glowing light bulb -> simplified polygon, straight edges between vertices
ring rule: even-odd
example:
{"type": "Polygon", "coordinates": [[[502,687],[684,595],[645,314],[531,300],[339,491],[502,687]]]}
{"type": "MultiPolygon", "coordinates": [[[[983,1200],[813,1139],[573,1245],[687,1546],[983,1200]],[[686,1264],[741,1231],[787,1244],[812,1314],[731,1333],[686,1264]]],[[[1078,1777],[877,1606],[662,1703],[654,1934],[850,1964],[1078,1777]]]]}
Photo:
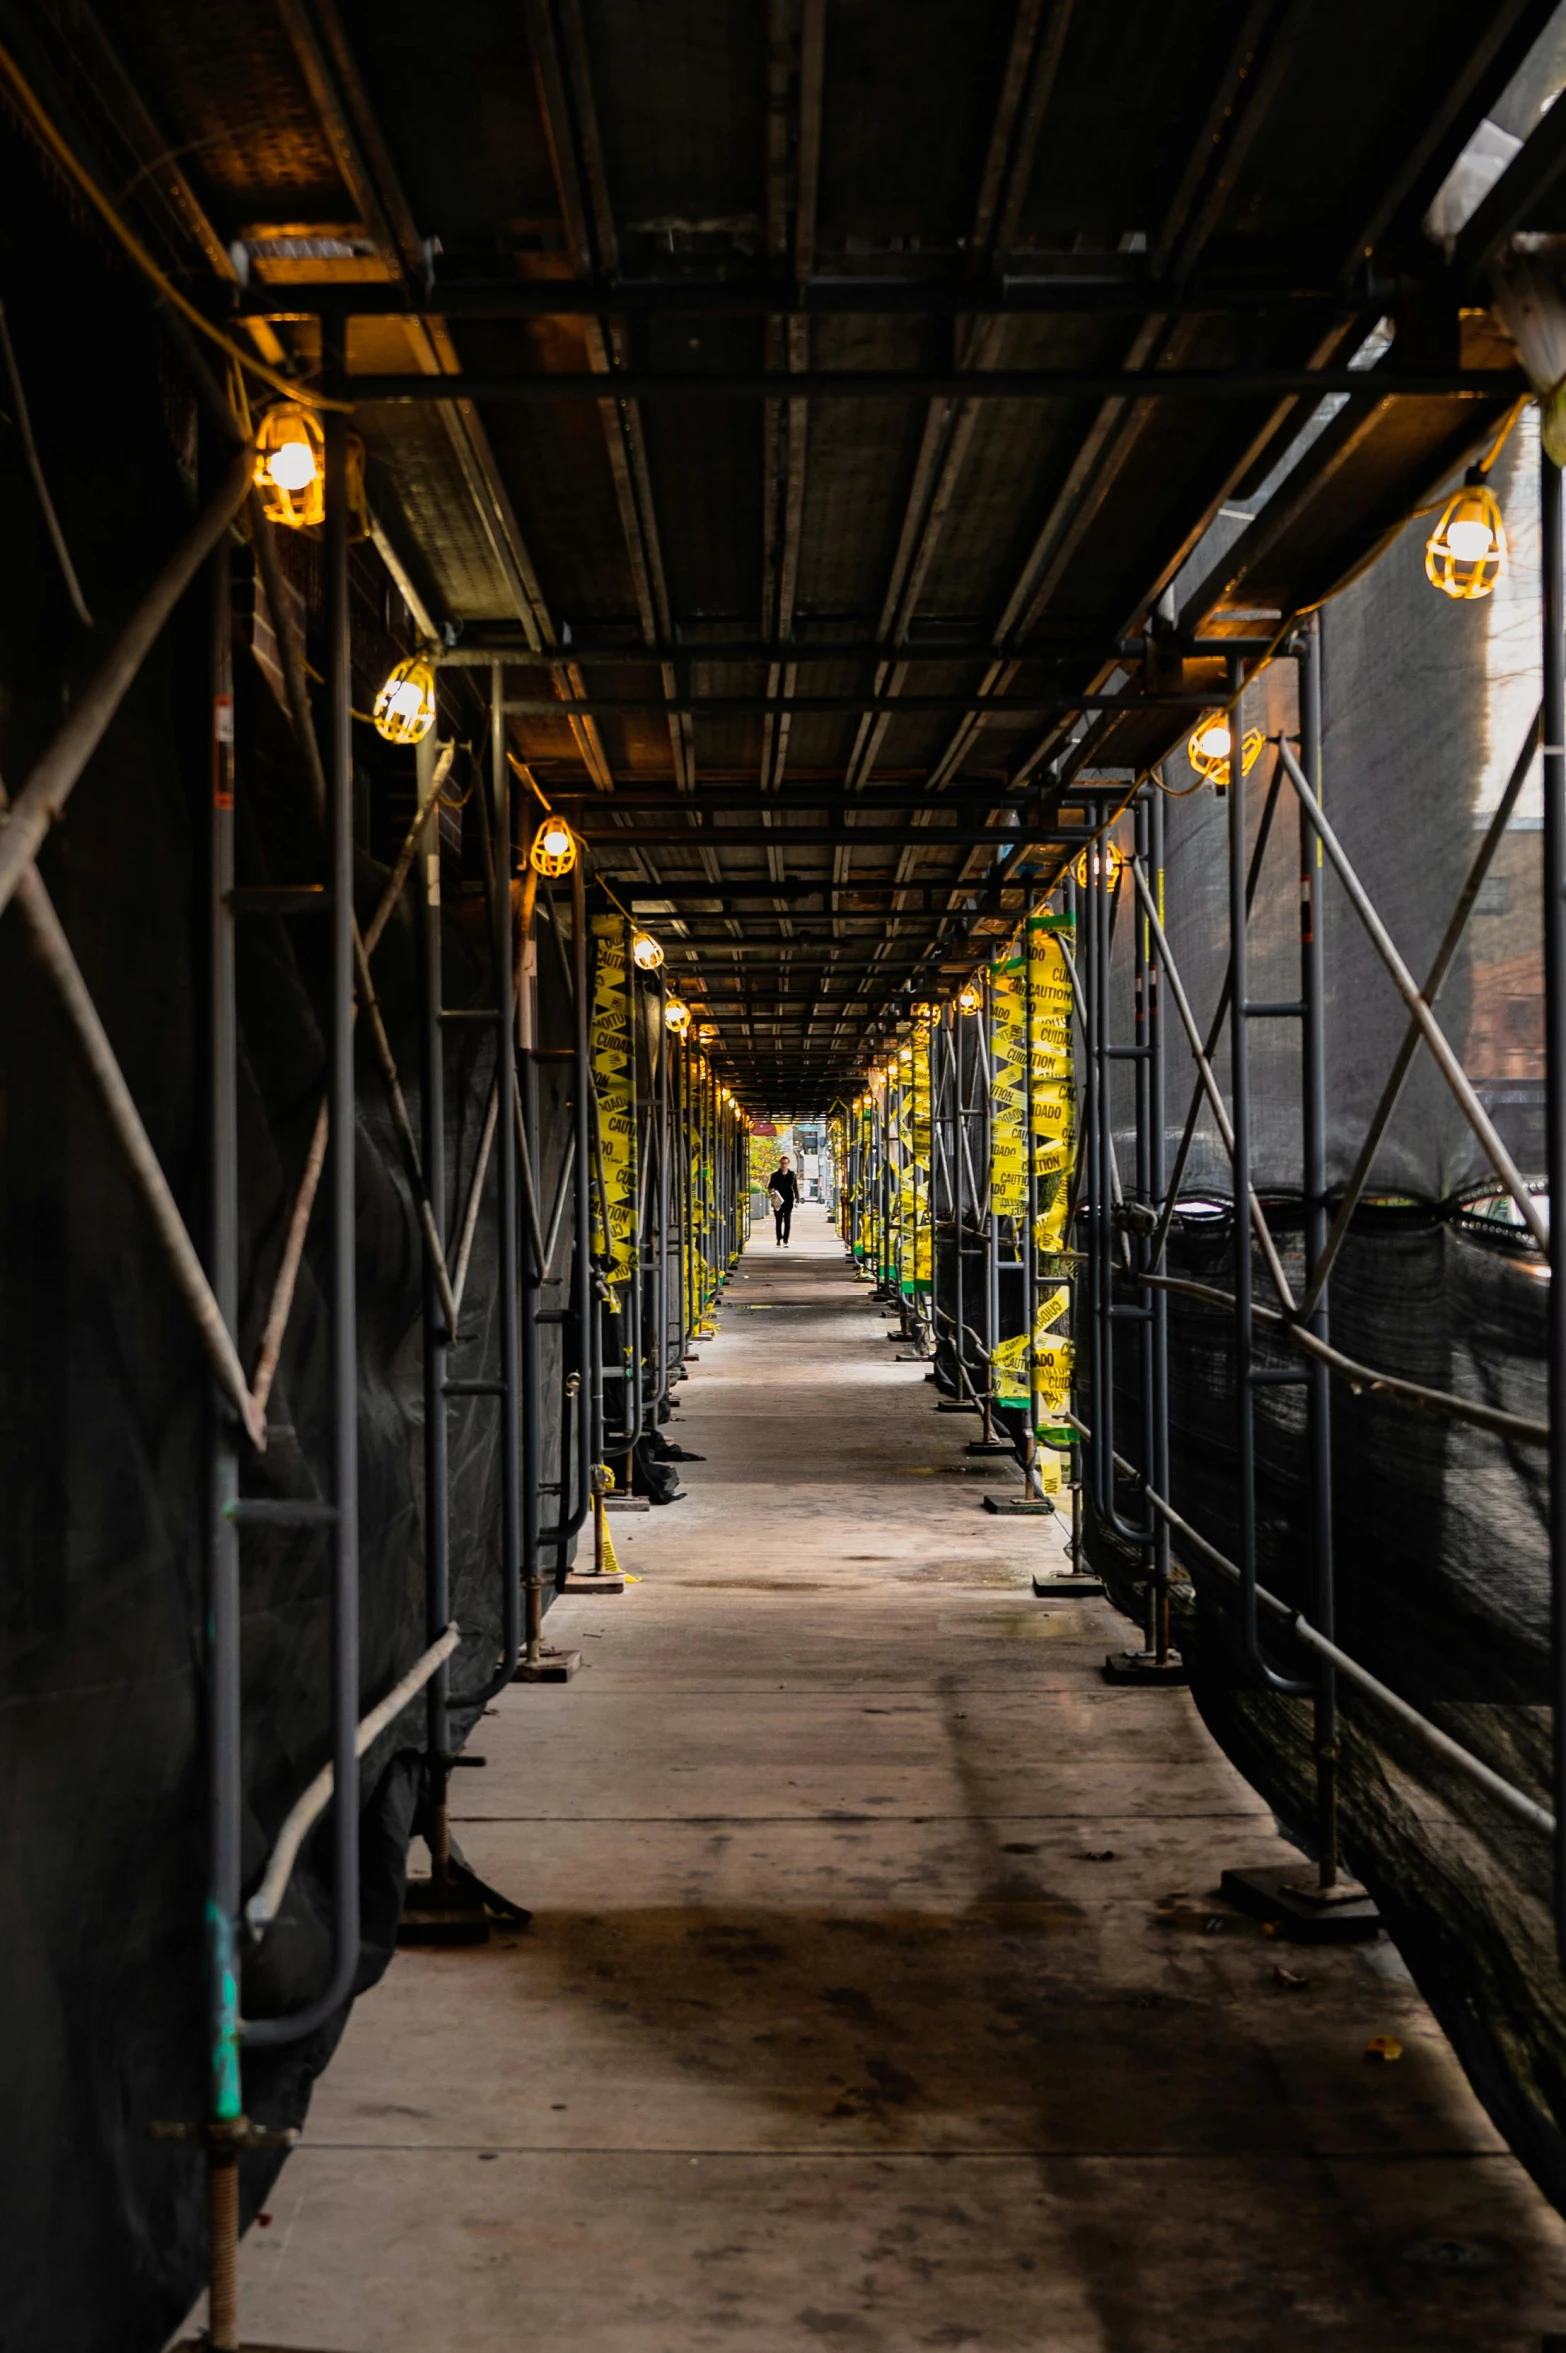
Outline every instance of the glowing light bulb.
{"type": "MultiPolygon", "coordinates": [[[[1233,748],[1233,737],[1228,716],[1219,710],[1202,715],[1187,745],[1187,757],[1193,772],[1210,781],[1226,784],[1233,748]]],[[[1240,747],[1242,773],[1247,775],[1261,752],[1264,740],[1259,730],[1250,729],[1242,737],[1240,747]]]]}
{"type": "Polygon", "coordinates": [[[286,442],[270,454],[266,462],[266,477],[279,488],[292,492],[302,490],[315,479],[318,471],[313,452],[303,440],[286,442]]]}
{"type": "Polygon", "coordinates": [[[965,1015],[973,1015],[982,1008],[982,991],[976,983],[970,981],[960,990],[957,1000],[959,1011],[965,1015]]]}
{"type": "Polygon", "coordinates": [[[426,658],[415,655],[396,665],[378,693],[371,715],[377,730],[388,742],[413,744],[421,741],[429,733],[436,716],[434,668],[426,658]]]}
{"type": "Polygon", "coordinates": [[[1473,601],[1490,596],[1503,573],[1508,553],[1503,519],[1496,499],[1482,479],[1471,478],[1448,504],[1426,546],[1426,574],[1431,583],[1454,600],[1473,601]]]}
{"type": "Polygon", "coordinates": [[[1470,563],[1482,560],[1490,554],[1493,542],[1492,534],[1487,524],[1481,519],[1459,519],[1451,525],[1446,534],[1447,544],[1452,554],[1459,562],[1470,563]]]}
{"type": "Polygon", "coordinates": [[[663,947],[653,936],[644,931],[637,931],[632,942],[632,956],[637,967],[645,971],[652,971],[661,967],[665,960],[663,947]]]}
{"type": "Polygon", "coordinates": [[[690,1028],[692,1017],[690,1007],[676,997],[670,997],[665,1006],[665,1023],[669,1031],[676,1036],[683,1036],[690,1028]]]}
{"type": "Polygon", "coordinates": [[[539,826],[530,850],[530,862],[541,875],[553,879],[569,872],[576,862],[576,842],[569,828],[561,818],[550,815],[539,826]]]}
{"type": "Polygon", "coordinates": [[[268,520],[294,528],[317,525],[324,519],[324,435],[315,414],[291,402],[281,401],[264,412],[257,423],[254,478],[268,520]]]}

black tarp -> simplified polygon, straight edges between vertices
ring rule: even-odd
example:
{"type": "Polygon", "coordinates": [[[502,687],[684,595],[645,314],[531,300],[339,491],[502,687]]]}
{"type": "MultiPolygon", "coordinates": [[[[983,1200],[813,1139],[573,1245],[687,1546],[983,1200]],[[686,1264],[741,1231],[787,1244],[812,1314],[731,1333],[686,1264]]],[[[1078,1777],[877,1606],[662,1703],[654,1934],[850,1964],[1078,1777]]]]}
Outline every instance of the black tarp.
{"type": "MultiPolygon", "coordinates": [[[[0,1942],[0,2073],[7,2117],[0,2199],[0,2347],[96,2353],[159,2345],[205,2277],[204,2171],[198,2152],[149,2140],[152,2121],[199,2118],[205,2102],[204,1360],[13,909],[0,925],[0,1517],[6,1935],[0,1942]]],[[[0,429],[0,497],[9,561],[0,576],[0,768],[14,791],[137,593],[190,523],[199,429],[177,359],[82,238],[59,227],[8,146],[0,149],[0,283],[56,497],[98,626],[89,636],[70,617],[13,429],[0,429]]],[[[198,584],[133,687],[41,864],[165,1172],[199,1241],[204,1195],[208,592],[198,584]]],[[[419,1234],[378,1077],[361,1037],[355,1172],[358,1231],[363,1696],[373,1705],[424,1648],[419,1234]]],[[[242,1359],[250,1365],[323,1081],[324,925],[247,917],[239,935],[242,1359]]],[[[328,1559],[320,1533],[246,1532],[242,1544],[246,1875],[257,1874],[285,1811],[327,1758],[328,1559]]],[[[241,881],[317,881],[325,868],[319,829],[286,719],[246,640],[246,551],[237,549],[238,858],[241,881]]],[[[453,1610],[465,1633],[452,1684],[472,1691],[494,1664],[500,1615],[496,1407],[476,1398],[451,1410],[453,1610]]],[[[270,1447],[244,1478],[257,1493],[328,1491],[324,1220],[317,1214],[270,1409],[270,1447]]],[[[417,1707],[364,1760],[363,1985],[390,1957],[417,1783],[417,1707]]],[[[329,1934],[329,1862],[320,1835],[306,1848],[280,1926],[244,1986],[251,2012],[290,2006],[321,1983],[329,1934]]],[[[445,818],[447,1002],[487,1001],[472,806],[445,818]]],[[[413,768],[358,726],[361,922],[375,906],[413,768]]],[[[491,1044],[469,1029],[448,1048],[449,1149],[453,1199],[465,1200],[488,1085],[491,1044]]],[[[302,2046],[245,2061],[246,2105],[262,2121],[298,2121],[341,2021],[302,2046]]],[[[418,1123],[414,935],[405,907],[377,951],[377,989],[418,1123]]],[[[451,1371],[470,1378],[495,1364],[493,1171],[451,1371]]],[[[356,705],[373,692],[389,592],[374,559],[355,551],[356,705]]],[[[546,1188],[565,1142],[562,1073],[542,1074],[546,1188]]],[[[546,1453],[559,1443],[559,1333],[544,1349],[546,1453]]],[[[559,983],[546,961],[540,985],[544,1044],[568,1035],[559,983]]],[[[290,568],[314,628],[310,552],[290,549],[290,568]]],[[[277,2162],[244,2160],[248,2212],[277,2162]]]]}
{"type": "MultiPolygon", "coordinates": [[[[1415,974],[1429,966],[1487,819],[1529,727],[1539,694],[1537,457],[1526,418],[1496,475],[1511,539],[1511,574],[1491,603],[1449,603],[1423,577],[1424,522],[1414,523],[1373,570],[1323,611],[1323,801],[1361,878],[1415,974]]],[[[1339,1638],[1354,1657],[1483,1760],[1548,1804],[1546,1480],[1541,1452],[1334,1382],[1332,1510],[1339,1638]]],[[[1566,2205],[1566,1990],[1555,1950],[1546,1841],[1344,1685],[1343,1840],[1490,2111],[1556,2204],[1566,2205]]],[[[1331,1286],[1332,1340],[1357,1361],[1537,1419],[1545,1416],[1544,1275],[1536,1254],[1471,1208],[1495,1187],[1486,1159],[1429,1055],[1421,1050],[1331,1286]]],[[[1542,1085],[1539,789],[1534,773],[1440,1000],[1440,1018],[1527,1175],[1539,1176],[1542,1085]]],[[[1309,1704],[1265,1692],[1244,1662],[1227,1593],[1194,1559],[1195,1597],[1176,1613],[1204,1718],[1296,1837],[1311,1844],[1315,1780],[1309,1704]]],[[[1318,876],[1327,943],[1328,1190],[1343,1186],[1407,1019],[1358,918],[1330,873],[1318,876]]],[[[1175,1506],[1231,1560],[1238,1549],[1233,1359],[1225,1314],[1178,1297],[1171,1301],[1171,1477],[1175,1506]]],[[[1227,962],[1226,804],[1207,790],[1168,803],[1165,908],[1171,947],[1205,1030],[1227,962]]],[[[1299,1024],[1260,1019],[1250,1024],[1256,1172],[1296,1294],[1300,1273],[1299,1024]]],[[[1308,1611],[1305,1468],[1299,1391],[1257,1392],[1258,1562],[1262,1584],[1308,1611]]],[[[1251,922],[1252,998],[1279,1001],[1299,994],[1299,857],[1295,802],[1285,781],[1251,922]]],[[[1168,1271],[1232,1290],[1234,1187],[1205,1107],[1168,1271]]],[[[1279,663],[1248,702],[1247,719],[1265,733],[1295,723],[1291,665],[1279,663]]],[[[1140,1616],[1140,1567],[1093,1522],[1089,1549],[1124,1605],[1140,1616]]],[[[1185,1116],[1193,1070],[1169,1006],[1170,1152],[1185,1116]]],[[[1120,1450],[1137,1452],[1134,1353],[1123,1341],[1116,1362],[1120,1450]]],[[[1123,909],[1115,943],[1115,1035],[1130,1036],[1130,926],[1123,909]]],[[[1120,1067],[1112,1082],[1121,1172],[1133,1167],[1129,1089],[1120,1067]]],[[[1253,843],[1274,755],[1263,749],[1246,788],[1253,843]]],[[[1257,1301],[1273,1303],[1265,1267],[1252,1255],[1257,1301]]],[[[1283,1647],[1273,1663],[1298,1674],[1309,1662],[1283,1647]]],[[[1190,775],[1178,756],[1165,771],[1177,790],[1190,775]]]]}

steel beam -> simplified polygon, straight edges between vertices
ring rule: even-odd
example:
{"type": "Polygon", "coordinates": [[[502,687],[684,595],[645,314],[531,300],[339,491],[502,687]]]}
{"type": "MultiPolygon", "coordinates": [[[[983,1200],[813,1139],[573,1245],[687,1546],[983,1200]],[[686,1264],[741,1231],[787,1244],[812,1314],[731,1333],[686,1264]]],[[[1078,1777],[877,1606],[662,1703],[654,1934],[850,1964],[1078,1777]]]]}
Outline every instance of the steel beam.
{"type": "MultiPolygon", "coordinates": [[[[498,659],[509,668],[558,668],[564,658],[579,666],[608,667],[775,665],[825,662],[905,665],[1013,662],[1103,661],[1107,653],[1129,660],[1143,659],[1146,639],[1136,634],[1106,649],[1104,638],[1061,634],[992,643],[970,637],[886,642],[861,637],[824,639],[766,638],[707,639],[693,633],[725,624],[702,617],[672,622],[674,636],[666,642],[634,644],[621,637],[572,637],[564,650],[534,647],[507,633],[509,624],[494,618],[466,623],[461,641],[430,654],[438,668],[487,668],[498,659]]],[[[1274,646],[1273,635],[1230,634],[1207,636],[1187,632],[1159,636],[1160,655],[1224,660],[1234,652],[1268,654],[1274,646]]]]}
{"type": "Polygon", "coordinates": [[[889,698],[875,693],[763,696],[718,696],[672,695],[665,700],[641,696],[596,695],[582,699],[509,698],[504,705],[505,715],[530,719],[674,712],[719,719],[756,715],[805,714],[852,714],[875,718],[982,712],[990,719],[1025,718],[1082,711],[1201,711],[1211,707],[1215,698],[1211,691],[1164,693],[1056,691],[988,699],[972,691],[889,698]]]}
{"type": "Polygon", "coordinates": [[[1532,389],[1526,375],[1515,369],[1397,372],[1384,366],[1370,370],[1289,368],[1126,370],[1017,369],[962,372],[902,370],[815,370],[791,375],[764,370],[656,371],[629,368],[608,375],[566,371],[446,377],[362,373],[349,379],[348,391],[357,405],[566,400],[624,403],[648,400],[703,402],[715,399],[1028,400],[1148,402],[1307,399],[1315,401],[1330,395],[1377,401],[1390,397],[1508,402],[1532,389]]]}
{"type": "MultiPolygon", "coordinates": [[[[358,280],[273,285],[255,278],[236,303],[235,316],[247,320],[283,321],[324,315],[492,320],[574,317],[709,317],[807,322],[816,318],[909,316],[953,320],[975,317],[1245,313],[1279,308],[1341,308],[1343,287],[1305,282],[1294,272],[1217,272],[1180,284],[1093,261],[1076,270],[926,280],[816,275],[801,282],[788,270],[777,281],[612,276],[570,280],[490,280],[438,274],[420,302],[402,288],[358,280]]],[[[1397,289],[1388,283],[1367,292],[1393,310],[1397,289]]]]}

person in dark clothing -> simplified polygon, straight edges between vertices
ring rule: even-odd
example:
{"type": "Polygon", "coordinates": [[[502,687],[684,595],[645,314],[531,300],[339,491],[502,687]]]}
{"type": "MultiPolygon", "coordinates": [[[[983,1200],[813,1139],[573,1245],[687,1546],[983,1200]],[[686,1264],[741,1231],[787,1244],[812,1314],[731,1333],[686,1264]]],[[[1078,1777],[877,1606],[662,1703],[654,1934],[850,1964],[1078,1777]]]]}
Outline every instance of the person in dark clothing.
{"type": "Polygon", "coordinates": [[[797,1179],[791,1168],[788,1156],[783,1154],[779,1166],[768,1179],[768,1188],[775,1214],[777,1245],[789,1243],[792,1212],[797,1196],[797,1179]]]}

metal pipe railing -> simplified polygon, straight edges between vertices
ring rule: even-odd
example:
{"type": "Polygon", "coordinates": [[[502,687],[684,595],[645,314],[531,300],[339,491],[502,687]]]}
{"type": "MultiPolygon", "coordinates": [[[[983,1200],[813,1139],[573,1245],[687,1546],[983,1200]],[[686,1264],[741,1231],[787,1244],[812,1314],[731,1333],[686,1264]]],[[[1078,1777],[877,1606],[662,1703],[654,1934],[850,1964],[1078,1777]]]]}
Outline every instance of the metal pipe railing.
{"type": "MultiPolygon", "coordinates": [[[[1332,1667],[1335,1672],[1391,1715],[1435,1754],[1487,1792],[1521,1820],[1552,1838],[1557,1834],[1558,1818],[1431,1722],[1291,1606],[1258,1584],[1255,1589],[1258,1605],[1279,1620],[1286,1634],[1332,1667]]],[[[1242,1581],[1242,1570],[1208,1541],[1163,1496],[1148,1489],[1148,1502],[1207,1565],[1238,1587],[1242,1581]]],[[[1134,1477],[1136,1467],[1122,1460],[1122,1467],[1134,1477]]]]}
{"type": "MultiPolygon", "coordinates": [[[[334,1765],[327,1764],[295,1802],[279,1830],[262,1879],[243,1909],[250,1937],[258,1943],[277,1916],[305,1838],[332,1801],[337,1787],[334,1765]]],[[[432,1686],[461,1641],[460,1628],[452,1622],[383,1699],[355,1728],[355,1759],[360,1759],[421,1691],[432,1686]]]]}

